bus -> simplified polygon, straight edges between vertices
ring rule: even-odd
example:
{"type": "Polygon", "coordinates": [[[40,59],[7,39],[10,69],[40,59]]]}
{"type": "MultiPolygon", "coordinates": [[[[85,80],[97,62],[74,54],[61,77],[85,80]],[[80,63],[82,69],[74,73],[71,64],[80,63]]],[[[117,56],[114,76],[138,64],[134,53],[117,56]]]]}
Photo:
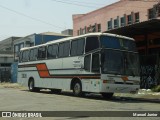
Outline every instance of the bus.
{"type": "Polygon", "coordinates": [[[75,96],[81,96],[85,93],[99,93],[105,98],[111,98],[114,93],[136,93],[139,89],[140,85],[139,68],[139,57],[134,39],[127,37],[114,34],[104,33],[90,33],[83,35],[74,37],[70,37],[56,40],[40,45],[31,47],[23,48],[20,51],[18,67],[18,81],[21,85],[28,86],[30,92],[36,91],[40,91],[42,89],[50,89],[54,93],[59,93],[63,90],[72,90],[75,96]]]}

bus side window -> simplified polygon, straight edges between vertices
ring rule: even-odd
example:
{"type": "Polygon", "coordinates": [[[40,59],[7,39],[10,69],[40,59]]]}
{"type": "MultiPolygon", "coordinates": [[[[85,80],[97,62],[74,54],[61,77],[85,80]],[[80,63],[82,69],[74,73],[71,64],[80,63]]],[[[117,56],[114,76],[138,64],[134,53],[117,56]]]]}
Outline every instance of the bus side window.
{"type": "Polygon", "coordinates": [[[35,49],[31,49],[30,52],[30,61],[33,61],[37,59],[37,48],[33,48],[35,49]]]}
{"type": "Polygon", "coordinates": [[[82,39],[74,40],[72,41],[71,46],[71,56],[82,55],[84,51],[84,38],[80,38],[82,39]]]}
{"type": "Polygon", "coordinates": [[[92,36],[94,37],[87,37],[86,39],[86,43],[85,52],[89,52],[98,48],[99,48],[99,44],[98,37],[92,36]]]}
{"type": "Polygon", "coordinates": [[[78,40],[78,46],[77,51],[77,55],[82,55],[84,52],[84,43],[85,39],[83,38],[82,38],[78,40]]]}
{"type": "Polygon", "coordinates": [[[70,48],[70,41],[66,41],[68,42],[60,43],[59,46],[59,55],[57,56],[61,57],[65,57],[69,56],[70,48]]]}
{"type": "Polygon", "coordinates": [[[95,53],[93,54],[92,55],[92,72],[100,73],[100,64],[99,57],[99,53],[95,53]]]}
{"type": "Polygon", "coordinates": [[[71,56],[76,56],[77,52],[78,42],[77,40],[73,40],[71,43],[71,56]]]}
{"type": "Polygon", "coordinates": [[[68,57],[70,52],[70,41],[64,43],[63,53],[63,57],[68,57]]]}
{"type": "Polygon", "coordinates": [[[84,62],[84,68],[85,70],[90,72],[90,67],[91,63],[90,65],[91,59],[91,55],[87,55],[86,57],[85,55],[84,62]]]}
{"type": "Polygon", "coordinates": [[[47,58],[56,58],[57,57],[58,49],[58,45],[56,44],[54,45],[49,45],[47,51],[47,58]]]}
{"type": "Polygon", "coordinates": [[[24,52],[23,50],[22,56],[22,60],[23,62],[27,62],[29,59],[29,50],[25,50],[24,52]]]}
{"type": "Polygon", "coordinates": [[[39,47],[38,50],[38,59],[45,59],[46,57],[46,47],[44,45],[43,47],[39,47]]]}
{"type": "Polygon", "coordinates": [[[63,57],[63,49],[64,43],[60,43],[59,46],[59,52],[58,57],[63,57]]]}

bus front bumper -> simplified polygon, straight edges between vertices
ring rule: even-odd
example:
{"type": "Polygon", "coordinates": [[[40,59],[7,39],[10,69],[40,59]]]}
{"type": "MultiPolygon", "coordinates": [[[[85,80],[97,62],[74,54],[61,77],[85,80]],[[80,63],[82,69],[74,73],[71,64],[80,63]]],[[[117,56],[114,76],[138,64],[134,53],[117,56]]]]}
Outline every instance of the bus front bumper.
{"type": "Polygon", "coordinates": [[[139,85],[134,85],[120,84],[103,84],[102,87],[101,92],[117,93],[137,93],[140,87],[139,85]]]}

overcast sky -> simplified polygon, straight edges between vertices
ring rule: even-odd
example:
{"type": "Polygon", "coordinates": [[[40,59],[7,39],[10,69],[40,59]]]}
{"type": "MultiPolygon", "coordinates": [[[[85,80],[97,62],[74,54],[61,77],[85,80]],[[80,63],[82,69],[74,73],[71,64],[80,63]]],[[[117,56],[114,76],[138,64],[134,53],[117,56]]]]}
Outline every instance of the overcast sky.
{"type": "Polygon", "coordinates": [[[35,33],[48,32],[46,31],[55,32],[59,32],[59,33],[65,29],[71,28],[72,30],[72,15],[75,14],[83,14],[97,9],[102,7],[113,3],[118,1],[120,0],[0,0],[0,40],[2,40],[11,36],[20,36],[20,37],[29,35],[35,33]]]}

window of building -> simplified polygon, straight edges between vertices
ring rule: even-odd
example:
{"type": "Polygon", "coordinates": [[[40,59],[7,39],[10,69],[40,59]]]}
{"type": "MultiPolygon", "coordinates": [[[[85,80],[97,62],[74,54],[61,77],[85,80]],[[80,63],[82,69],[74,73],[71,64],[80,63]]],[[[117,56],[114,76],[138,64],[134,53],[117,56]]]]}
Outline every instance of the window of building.
{"type": "Polygon", "coordinates": [[[99,48],[99,44],[98,37],[94,36],[92,37],[87,37],[86,39],[86,43],[85,52],[89,52],[98,48],[99,48]]]}
{"type": "Polygon", "coordinates": [[[98,26],[98,32],[101,32],[101,24],[96,25],[98,26]]]}
{"type": "Polygon", "coordinates": [[[92,32],[96,32],[96,25],[93,25],[91,29],[92,29],[92,32]]]}
{"type": "Polygon", "coordinates": [[[83,29],[82,30],[82,34],[86,34],[86,28],[85,28],[83,29]]]}
{"type": "Polygon", "coordinates": [[[114,28],[117,28],[118,26],[118,19],[114,19],[114,28]]]}
{"type": "Polygon", "coordinates": [[[21,43],[20,45],[20,49],[23,48],[24,48],[24,43],[21,43]]]}
{"type": "Polygon", "coordinates": [[[149,9],[148,12],[148,19],[153,19],[155,17],[154,14],[154,10],[153,9],[149,9]]]}
{"type": "Polygon", "coordinates": [[[93,26],[88,27],[88,31],[89,33],[94,32],[96,32],[96,25],[91,25],[93,26]]]}
{"type": "Polygon", "coordinates": [[[112,21],[108,21],[108,30],[111,30],[112,28],[112,21]]]}
{"type": "Polygon", "coordinates": [[[81,27],[80,29],[80,35],[84,34],[83,33],[83,29],[81,27]]]}
{"type": "Polygon", "coordinates": [[[14,45],[14,51],[15,53],[19,52],[19,45],[14,45]]]}
{"type": "Polygon", "coordinates": [[[56,44],[54,45],[49,45],[47,51],[47,58],[56,58],[57,57],[58,49],[58,45],[56,44]]]}
{"type": "Polygon", "coordinates": [[[70,48],[70,42],[68,40],[67,42],[61,43],[59,45],[59,55],[57,56],[61,57],[65,57],[69,56],[70,48]]]}
{"type": "Polygon", "coordinates": [[[100,71],[100,66],[99,62],[100,64],[99,57],[99,53],[94,53],[92,56],[92,72],[94,72],[99,73],[100,71]]]}
{"type": "Polygon", "coordinates": [[[77,35],[80,35],[80,30],[77,30],[77,35]]]}
{"type": "Polygon", "coordinates": [[[82,55],[84,51],[84,40],[86,39],[82,38],[81,39],[75,40],[74,39],[71,43],[71,56],[82,55]]]}
{"type": "Polygon", "coordinates": [[[132,24],[132,19],[131,15],[129,15],[127,16],[128,24],[128,25],[132,24]]]}
{"type": "Polygon", "coordinates": [[[120,21],[122,27],[125,26],[125,19],[126,18],[122,17],[121,16],[120,21]]]}
{"type": "Polygon", "coordinates": [[[39,47],[38,50],[38,57],[36,58],[41,59],[45,59],[46,57],[46,47],[44,45],[43,47],[39,47]]]}
{"type": "Polygon", "coordinates": [[[22,62],[23,54],[23,52],[20,52],[19,58],[19,62],[22,62]]]}
{"type": "Polygon", "coordinates": [[[136,13],[135,14],[135,22],[139,22],[139,12],[138,12],[136,13]]]}
{"type": "Polygon", "coordinates": [[[85,55],[84,62],[84,68],[85,70],[90,72],[90,67],[91,63],[90,65],[91,59],[91,55],[87,55],[86,57],[85,55]]]}
{"type": "Polygon", "coordinates": [[[87,33],[91,32],[90,31],[89,32],[90,28],[91,27],[87,27],[87,33]]]}
{"type": "Polygon", "coordinates": [[[32,61],[37,60],[38,50],[37,48],[33,48],[35,49],[31,49],[30,52],[30,59],[29,57],[30,61],[32,61]]]}

